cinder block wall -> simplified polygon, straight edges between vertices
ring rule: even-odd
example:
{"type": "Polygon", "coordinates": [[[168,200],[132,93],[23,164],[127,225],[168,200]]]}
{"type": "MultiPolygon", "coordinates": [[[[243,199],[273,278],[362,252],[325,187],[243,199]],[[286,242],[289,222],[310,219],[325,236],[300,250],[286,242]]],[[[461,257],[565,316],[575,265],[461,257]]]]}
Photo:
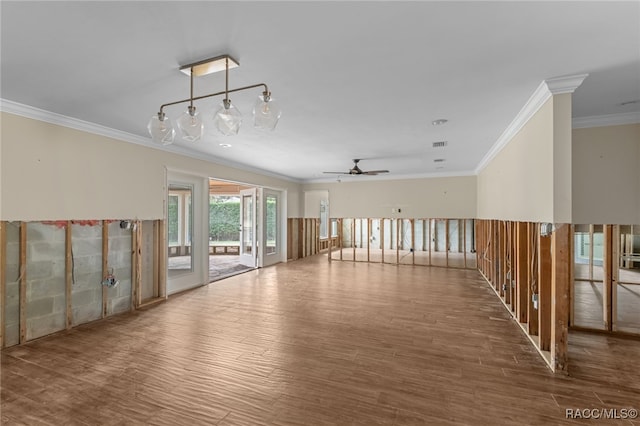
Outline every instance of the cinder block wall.
{"type": "MultiPolygon", "coordinates": [[[[59,223],[27,222],[25,275],[26,279],[24,321],[26,342],[67,328],[66,229],[59,223]]],[[[102,318],[103,294],[103,258],[102,223],[95,224],[71,224],[71,326],[78,325],[102,318]]],[[[107,316],[129,311],[132,306],[132,230],[120,228],[120,220],[108,223],[108,265],[119,282],[118,287],[107,289],[107,316]]],[[[25,277],[20,277],[20,222],[6,222],[6,286],[4,311],[5,319],[5,346],[12,346],[20,343],[20,282],[25,277]]],[[[146,275],[153,277],[153,256],[146,275]]],[[[153,246],[152,232],[147,245],[153,246]]]]}
{"type": "Polygon", "coordinates": [[[56,226],[39,223],[29,223],[27,227],[27,264],[26,275],[27,279],[26,300],[26,339],[29,340],[47,335],[66,328],[66,310],[65,250],[65,230],[56,226]]]}
{"type": "Polygon", "coordinates": [[[108,229],[109,242],[108,247],[108,266],[113,269],[113,273],[119,282],[117,287],[108,289],[108,294],[107,315],[110,315],[127,311],[131,309],[131,279],[132,267],[131,263],[132,259],[132,239],[131,230],[120,228],[119,221],[109,222],[108,229]]]}
{"type": "Polygon", "coordinates": [[[72,224],[72,233],[73,271],[72,302],[72,310],[73,314],[72,325],[78,325],[102,318],[102,226],[91,226],[72,224]]]}
{"type": "Polygon", "coordinates": [[[19,222],[9,222],[6,231],[6,279],[5,302],[4,312],[5,316],[5,346],[11,346],[19,343],[19,263],[20,256],[19,237],[19,222]]]}

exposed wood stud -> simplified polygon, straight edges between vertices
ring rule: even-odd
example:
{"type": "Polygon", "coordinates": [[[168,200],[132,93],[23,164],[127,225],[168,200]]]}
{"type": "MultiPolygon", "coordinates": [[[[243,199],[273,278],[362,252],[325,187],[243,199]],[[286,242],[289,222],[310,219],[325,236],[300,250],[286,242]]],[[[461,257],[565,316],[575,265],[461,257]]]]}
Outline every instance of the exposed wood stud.
{"type": "Polygon", "coordinates": [[[551,236],[538,236],[539,245],[538,254],[539,307],[538,314],[538,344],[541,350],[546,351],[550,351],[551,327],[551,283],[552,275],[551,240],[551,236]]]}
{"type": "Polygon", "coordinates": [[[551,249],[552,257],[552,266],[551,303],[552,308],[551,315],[551,366],[554,371],[568,373],[568,332],[569,302],[568,295],[570,258],[569,258],[571,239],[571,227],[567,224],[559,224],[556,228],[552,235],[551,249]]]}
{"type": "Polygon", "coordinates": [[[429,220],[425,221],[428,226],[427,225],[428,231],[427,230],[428,238],[428,265],[431,266],[432,264],[432,246],[433,248],[432,239],[431,225],[433,219],[427,219],[429,220]]]}
{"type": "Polygon", "coordinates": [[[446,267],[449,267],[449,249],[450,245],[449,232],[449,219],[445,219],[445,263],[446,267]]]}
{"type": "MultiPolygon", "coordinates": [[[[159,297],[160,291],[159,292],[160,282],[160,275],[162,272],[160,268],[160,257],[165,254],[160,250],[162,245],[161,238],[161,222],[157,220],[153,220],[153,228],[152,257],[152,281],[153,279],[152,288],[152,297],[159,297]]],[[[141,287],[141,283],[138,295],[140,302],[142,297],[141,287]]],[[[141,306],[139,302],[137,306],[141,306]]]]}
{"type": "Polygon", "coordinates": [[[19,248],[20,252],[19,259],[19,325],[19,343],[22,344],[26,341],[26,306],[27,284],[27,222],[21,222],[19,233],[19,248]]]}
{"type": "Polygon", "coordinates": [[[614,252],[617,245],[614,241],[614,229],[613,225],[603,225],[603,238],[604,242],[603,253],[603,315],[605,330],[609,331],[613,331],[613,305],[612,300],[614,283],[613,280],[613,270],[616,265],[615,261],[614,252]]]}
{"type": "MultiPolygon", "coordinates": [[[[143,225],[142,221],[135,221],[135,228],[132,232],[132,270],[135,272],[133,277],[131,311],[142,304],[142,258],[143,236],[143,225]]],[[[154,282],[154,291],[152,297],[157,297],[156,279],[154,282]]],[[[157,251],[157,246],[155,242],[156,238],[153,238],[154,242],[153,246],[154,252],[154,258],[157,251]]],[[[153,273],[154,279],[157,273],[153,273]]],[[[156,263],[154,261],[154,271],[156,263]]],[[[154,229],[158,228],[154,225],[154,229]]]]}
{"type": "Polygon", "coordinates": [[[414,219],[410,219],[411,239],[412,259],[412,265],[415,265],[415,254],[416,250],[415,239],[415,221],[414,219]]]}
{"type": "Polygon", "coordinates": [[[462,222],[463,229],[462,230],[462,234],[463,254],[463,267],[467,269],[467,244],[466,235],[467,237],[466,227],[467,219],[463,219],[462,222]]]}
{"type": "Polygon", "coordinates": [[[384,218],[380,219],[380,239],[381,259],[381,263],[384,263],[384,247],[385,243],[384,234],[384,218]]]}
{"type": "Polygon", "coordinates": [[[401,239],[400,241],[402,230],[402,221],[399,219],[395,219],[396,221],[396,264],[400,264],[400,251],[401,239]]]}
{"type": "Polygon", "coordinates": [[[159,251],[158,264],[153,266],[158,269],[158,297],[167,298],[167,258],[168,254],[167,237],[167,225],[166,220],[158,220],[158,230],[159,230],[158,247],[159,251]]]}
{"type": "MultiPolygon", "coordinates": [[[[108,240],[109,236],[108,227],[108,221],[104,220],[102,222],[102,280],[106,277],[109,272],[108,261],[108,246],[109,248],[108,240]]],[[[102,318],[106,318],[108,311],[108,291],[107,287],[103,285],[102,288],[102,318]]]]}
{"type": "Polygon", "coordinates": [[[371,230],[372,224],[372,219],[368,217],[367,222],[367,262],[370,262],[370,245],[372,233],[372,228],[371,230]]]}
{"type": "Polygon", "coordinates": [[[595,227],[592,223],[589,226],[589,252],[588,268],[589,280],[593,282],[593,269],[594,263],[593,265],[594,249],[594,235],[595,227]]]}
{"type": "Polygon", "coordinates": [[[516,308],[517,318],[520,323],[527,323],[528,303],[528,283],[528,253],[527,224],[526,222],[518,222],[517,227],[517,245],[516,249],[517,259],[517,278],[516,282],[517,304],[516,308]]]}
{"type": "Polygon", "coordinates": [[[537,248],[538,242],[537,233],[538,225],[529,222],[527,226],[528,242],[528,305],[527,322],[529,335],[538,336],[538,316],[537,307],[534,301],[534,297],[538,297],[537,268],[537,248]]]}
{"type": "Polygon", "coordinates": [[[0,348],[5,347],[5,342],[6,306],[5,299],[6,301],[6,230],[7,222],[3,221],[0,221],[0,348]]]}
{"type": "Polygon", "coordinates": [[[73,324],[72,296],[73,276],[74,276],[73,269],[72,233],[72,225],[71,221],[67,221],[65,228],[65,297],[66,329],[70,329],[73,324]]]}

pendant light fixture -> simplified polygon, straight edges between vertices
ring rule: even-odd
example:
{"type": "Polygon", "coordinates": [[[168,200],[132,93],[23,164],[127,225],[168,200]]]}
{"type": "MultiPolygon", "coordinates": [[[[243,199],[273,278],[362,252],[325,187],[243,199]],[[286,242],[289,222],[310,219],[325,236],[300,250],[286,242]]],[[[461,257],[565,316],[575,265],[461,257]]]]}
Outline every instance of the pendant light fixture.
{"type": "Polygon", "coordinates": [[[229,100],[229,93],[262,87],[264,92],[259,96],[253,110],[255,127],[260,129],[273,130],[277,124],[282,112],[278,104],[274,102],[266,84],[261,83],[234,89],[229,89],[229,70],[238,66],[238,62],[228,55],[224,55],[183,66],[179,69],[190,77],[190,98],[161,105],[159,112],[150,119],[147,127],[153,141],[163,145],[168,145],[174,142],[176,132],[170,120],[164,113],[164,107],[189,102],[187,109],[176,121],[180,136],[184,141],[195,142],[203,138],[205,124],[194,106],[194,101],[217,96],[224,95],[222,103],[212,118],[212,124],[225,136],[238,134],[242,121],[242,115],[229,100]],[[225,70],[225,91],[198,96],[194,96],[193,89],[193,76],[200,76],[225,70]]]}

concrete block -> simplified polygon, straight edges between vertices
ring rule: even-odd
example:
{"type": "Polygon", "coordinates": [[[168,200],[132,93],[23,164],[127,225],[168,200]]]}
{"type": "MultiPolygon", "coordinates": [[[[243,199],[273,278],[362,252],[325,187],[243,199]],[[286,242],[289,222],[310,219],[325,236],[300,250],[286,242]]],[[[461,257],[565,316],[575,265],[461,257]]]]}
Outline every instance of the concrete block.
{"type": "Polygon", "coordinates": [[[26,306],[26,316],[27,320],[53,314],[54,297],[50,297],[48,298],[38,299],[32,300],[28,300],[26,306]]]}
{"type": "Polygon", "coordinates": [[[8,262],[5,272],[7,281],[16,282],[17,282],[18,279],[20,274],[19,267],[18,263],[13,264],[13,263],[9,264],[8,262]]]}
{"type": "Polygon", "coordinates": [[[86,305],[94,305],[101,306],[101,301],[102,291],[100,287],[96,287],[96,289],[80,291],[72,293],[72,305],[74,308],[86,305]]]}
{"type": "Polygon", "coordinates": [[[79,257],[91,255],[97,256],[101,256],[102,250],[102,245],[101,238],[95,239],[84,239],[72,238],[72,248],[74,257],[79,257]]]}
{"type": "Polygon", "coordinates": [[[16,324],[11,324],[11,325],[7,323],[6,325],[4,337],[6,347],[11,346],[19,344],[19,326],[16,322],[16,324]]]}
{"type": "Polygon", "coordinates": [[[36,222],[29,222],[27,225],[27,241],[30,242],[42,241],[55,242],[60,242],[64,243],[65,239],[65,232],[64,228],[60,228],[54,225],[48,225],[36,222]]]}
{"type": "Polygon", "coordinates": [[[34,242],[29,240],[27,242],[27,262],[33,261],[33,262],[58,259],[64,262],[65,256],[65,246],[64,242],[44,241],[38,241],[34,242]]]}
{"type": "Polygon", "coordinates": [[[59,314],[53,314],[27,320],[27,340],[31,340],[40,337],[62,330],[66,328],[66,316],[59,314]]]}
{"type": "Polygon", "coordinates": [[[130,310],[131,302],[130,298],[123,297],[121,298],[109,299],[108,313],[111,315],[129,311],[130,310]]]}
{"type": "Polygon", "coordinates": [[[102,225],[91,226],[75,224],[72,224],[72,239],[97,239],[101,242],[102,234],[102,225]]]}
{"type": "Polygon", "coordinates": [[[56,277],[46,280],[29,280],[27,284],[27,301],[32,300],[55,296],[58,295],[65,294],[65,282],[64,277],[56,277]]]}
{"type": "Polygon", "coordinates": [[[92,273],[75,274],[75,282],[72,288],[72,292],[81,291],[83,290],[100,288],[102,280],[102,276],[101,272],[90,272],[92,273]]]}
{"type": "Polygon", "coordinates": [[[79,274],[94,272],[102,273],[102,258],[101,254],[97,255],[77,256],[74,253],[73,264],[73,269],[76,275],[79,274]]]}
{"type": "Polygon", "coordinates": [[[72,311],[73,313],[73,318],[72,323],[74,326],[96,320],[101,318],[102,314],[101,310],[103,306],[101,304],[86,305],[74,307],[72,311]]]}
{"type": "Polygon", "coordinates": [[[44,279],[48,278],[53,276],[53,265],[51,261],[47,260],[43,261],[27,261],[27,268],[26,272],[28,281],[44,279]]]}
{"type": "Polygon", "coordinates": [[[6,259],[7,264],[13,263],[17,265],[19,263],[20,251],[19,241],[12,242],[7,240],[6,249],[6,259]]]}
{"type": "Polygon", "coordinates": [[[64,313],[66,316],[66,293],[65,295],[61,295],[55,296],[53,298],[53,313],[64,313]]]}

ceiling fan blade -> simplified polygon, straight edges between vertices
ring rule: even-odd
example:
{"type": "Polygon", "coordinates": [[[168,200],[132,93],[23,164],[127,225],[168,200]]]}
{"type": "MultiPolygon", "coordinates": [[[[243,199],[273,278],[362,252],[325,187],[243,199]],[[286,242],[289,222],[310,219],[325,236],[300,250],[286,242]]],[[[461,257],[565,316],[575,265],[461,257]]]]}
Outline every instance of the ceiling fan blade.
{"type": "Polygon", "coordinates": [[[348,172],[335,172],[329,171],[325,171],[322,173],[329,174],[338,174],[345,175],[350,173],[348,172]]]}
{"type": "Polygon", "coordinates": [[[370,175],[375,175],[383,173],[389,173],[389,171],[387,170],[374,170],[372,171],[365,171],[361,174],[370,175]]]}

